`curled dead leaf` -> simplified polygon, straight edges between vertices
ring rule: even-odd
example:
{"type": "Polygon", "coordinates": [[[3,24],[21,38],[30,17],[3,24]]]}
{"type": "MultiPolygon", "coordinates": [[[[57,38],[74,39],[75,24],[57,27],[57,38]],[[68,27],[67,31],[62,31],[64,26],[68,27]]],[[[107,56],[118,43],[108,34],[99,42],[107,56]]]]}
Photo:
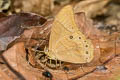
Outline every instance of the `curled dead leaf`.
{"type": "Polygon", "coordinates": [[[80,2],[76,5],[75,6],[74,11],[75,9],[76,14],[78,12],[85,12],[86,16],[90,18],[93,17],[95,17],[97,13],[98,15],[100,12],[109,1],[110,3],[110,0],[84,0],[80,2]]]}
{"type": "Polygon", "coordinates": [[[16,10],[19,9],[24,12],[31,12],[39,14],[43,16],[47,16],[51,15],[52,11],[54,7],[53,2],[53,0],[33,0],[35,1],[31,0],[23,0],[17,1],[19,0],[14,0],[14,1],[13,5],[16,10]]]}
{"type": "Polygon", "coordinates": [[[40,25],[39,26],[43,25],[46,21],[46,19],[41,16],[35,15],[37,14],[27,13],[18,13],[20,14],[16,14],[0,18],[0,50],[2,50],[6,49],[7,45],[13,41],[17,38],[23,33],[25,29],[30,28],[32,27],[30,26],[36,26],[40,25]]]}

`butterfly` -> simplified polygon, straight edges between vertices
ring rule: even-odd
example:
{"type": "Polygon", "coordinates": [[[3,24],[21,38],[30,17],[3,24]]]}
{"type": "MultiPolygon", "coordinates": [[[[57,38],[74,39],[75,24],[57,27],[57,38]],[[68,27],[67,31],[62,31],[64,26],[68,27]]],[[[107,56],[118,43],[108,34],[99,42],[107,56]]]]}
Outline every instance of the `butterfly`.
{"type": "Polygon", "coordinates": [[[91,40],[86,37],[80,30],[77,25],[75,21],[73,8],[72,7],[71,5],[68,5],[64,7],[56,16],[54,21],[52,25],[50,37],[49,43],[48,52],[45,53],[50,59],[63,61],[73,63],[87,63],[91,62],[94,57],[94,47],[91,40]]]}

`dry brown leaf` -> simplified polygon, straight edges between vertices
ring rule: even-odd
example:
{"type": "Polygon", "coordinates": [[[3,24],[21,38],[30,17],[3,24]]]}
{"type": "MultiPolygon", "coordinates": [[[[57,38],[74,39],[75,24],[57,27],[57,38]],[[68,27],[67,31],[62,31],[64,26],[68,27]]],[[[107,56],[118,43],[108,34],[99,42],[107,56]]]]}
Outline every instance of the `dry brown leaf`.
{"type": "Polygon", "coordinates": [[[0,18],[5,17],[7,16],[5,14],[0,12],[0,18]]]}
{"type": "Polygon", "coordinates": [[[54,6],[53,4],[53,0],[33,0],[35,1],[31,0],[18,0],[20,1],[16,0],[15,0],[13,4],[14,8],[16,8],[16,10],[19,9],[21,9],[21,11],[26,12],[31,12],[39,14],[45,16],[47,16],[51,14],[54,6]]]}
{"type": "MultiPolygon", "coordinates": [[[[6,58],[10,65],[18,65],[16,66],[12,66],[12,67],[23,75],[26,79],[33,80],[37,78],[45,78],[42,76],[42,72],[40,72],[45,70],[41,69],[38,69],[34,68],[28,64],[28,61],[26,59],[27,52],[26,54],[25,49],[24,43],[16,43],[14,46],[9,49],[4,53],[3,53],[5,58],[6,58]],[[16,55],[17,57],[17,58],[15,57],[16,55]]],[[[70,69],[73,69],[68,72],[67,71],[67,75],[66,72],[63,70],[53,70],[48,68],[47,70],[48,70],[52,73],[53,77],[54,80],[61,80],[59,79],[65,80],[72,79],[74,77],[81,75],[83,75],[88,72],[93,70],[96,67],[92,66],[94,67],[84,66],[85,73],[80,67],[80,65],[78,65],[72,66],[75,64],[71,64],[73,65],[70,65],[70,69]],[[67,76],[68,74],[68,77],[67,76]]],[[[48,36],[50,31],[49,32],[51,25],[50,27],[51,22],[49,22],[47,23],[42,27],[34,28],[32,28],[28,30],[24,31],[24,33],[21,38],[26,39],[24,38],[29,38],[27,39],[25,44],[27,44],[29,47],[36,44],[36,40],[34,44],[33,42],[34,39],[37,38],[41,38],[45,39],[50,37],[48,36]],[[32,34],[32,36],[29,34],[28,33],[32,32],[30,31],[34,32],[32,34]],[[44,32],[45,30],[46,31],[45,33],[47,34],[44,34],[44,32]],[[32,40],[29,39],[32,38],[33,40],[32,40]],[[29,44],[29,43],[33,43],[33,44],[29,44]],[[27,42],[29,40],[30,40],[28,43],[27,42]],[[46,28],[47,27],[49,28],[46,28]],[[46,33],[47,32],[49,33],[46,33]]],[[[21,39],[20,41],[22,41],[21,39]]]]}
{"type": "MultiPolygon", "coordinates": [[[[95,29],[97,28],[93,26],[91,21],[85,17],[84,13],[79,13],[75,14],[75,19],[76,23],[84,34],[90,39],[91,39],[95,47],[95,52],[94,59],[91,63],[87,64],[82,64],[82,68],[80,64],[77,65],[75,64],[64,64],[71,70],[67,71],[66,71],[62,69],[53,69],[49,68],[44,65],[41,66],[45,68],[35,68],[29,64],[27,60],[26,59],[27,54],[28,54],[25,50],[26,46],[26,44],[28,48],[34,46],[36,46],[36,44],[43,43],[40,47],[43,46],[42,48],[44,48],[45,45],[47,45],[49,37],[52,21],[53,23],[52,19],[50,22],[48,21],[41,27],[34,28],[34,27],[28,30],[25,30],[23,34],[18,41],[18,43],[14,44],[11,48],[4,52],[3,54],[6,59],[11,66],[12,67],[22,75],[25,79],[29,80],[33,80],[40,79],[45,80],[45,77],[41,73],[47,70],[53,75],[53,80],[89,80],[96,80],[98,79],[103,80],[110,79],[114,80],[119,79],[119,72],[120,74],[119,67],[119,63],[120,57],[119,59],[120,52],[119,47],[120,49],[120,36],[118,32],[116,33],[108,34],[99,30],[95,29]],[[103,66],[103,69],[100,68],[100,66],[103,66]],[[89,31],[89,32],[86,31],[90,30],[89,31]],[[40,41],[40,42],[38,41],[39,39],[40,41]],[[32,34],[27,34],[30,33],[32,34]],[[34,33],[31,33],[32,32],[34,33]]],[[[33,56],[28,56],[31,57],[30,62],[34,64],[34,60],[33,56]]]]}
{"type": "Polygon", "coordinates": [[[54,0],[54,2],[55,4],[64,5],[69,3],[73,0],[54,0]]]}
{"type": "Polygon", "coordinates": [[[15,40],[17,38],[23,33],[25,29],[30,28],[34,26],[36,26],[43,25],[46,21],[46,19],[41,16],[35,15],[37,14],[27,13],[21,13],[12,15],[8,16],[2,17],[0,19],[0,50],[5,50],[8,44],[15,40]]]}
{"type": "MultiPolygon", "coordinates": [[[[53,77],[53,80],[68,80],[69,77],[70,80],[76,79],[80,80],[78,79],[82,80],[80,79],[85,80],[91,79],[95,80],[99,78],[98,77],[101,79],[105,80],[107,78],[108,80],[108,77],[104,77],[107,76],[109,76],[110,73],[111,77],[109,78],[115,78],[117,77],[114,77],[118,75],[115,75],[117,70],[120,71],[117,69],[119,69],[119,65],[116,69],[118,63],[116,63],[111,65],[114,65],[114,69],[112,69],[110,65],[109,65],[105,66],[107,67],[107,70],[102,70],[104,71],[100,70],[96,71],[95,65],[94,67],[91,67],[83,65],[83,70],[80,68],[73,70],[69,70],[67,73],[67,74],[62,70],[58,70],[46,69],[48,70],[52,73],[53,77]],[[112,74],[111,76],[112,72],[111,74],[111,68],[114,72],[113,76],[112,74]],[[105,75],[102,74],[107,74],[105,75]],[[83,71],[84,69],[84,73],[83,71]],[[68,78],[66,77],[68,76],[68,78]],[[109,67],[110,66],[110,69],[109,67]],[[96,76],[97,75],[99,76],[96,76]]],[[[5,57],[9,63],[10,65],[14,65],[17,64],[17,67],[15,66],[12,67],[17,70],[19,72],[24,76],[24,78],[31,80],[35,80],[36,78],[38,79],[42,79],[44,80],[44,76],[41,75],[44,70],[42,69],[32,68],[34,67],[30,66],[26,60],[26,55],[27,55],[25,51],[24,43],[18,43],[15,45],[7,51],[4,53],[3,53],[5,57]],[[17,57],[17,58],[15,57],[14,55],[18,56],[17,57]],[[17,61],[15,60],[17,59],[17,61]]],[[[116,62],[116,61],[116,58],[114,58],[115,60],[115,61],[114,61],[108,64],[110,64],[116,62]]],[[[72,65],[73,69],[76,65],[73,65],[72,63],[72,65]]],[[[119,58],[118,59],[119,61],[119,58]]]]}
{"type": "Polygon", "coordinates": [[[106,69],[101,70],[97,69],[95,71],[85,75],[85,76],[82,77],[76,80],[91,80],[89,79],[94,80],[99,80],[97,79],[102,80],[119,80],[120,78],[120,74],[119,76],[120,72],[119,68],[120,64],[120,56],[116,56],[118,57],[115,57],[112,59],[106,64],[105,65],[106,69]]]}
{"type": "Polygon", "coordinates": [[[99,13],[104,7],[109,1],[110,3],[110,0],[84,0],[75,5],[74,9],[75,11],[75,13],[80,12],[85,12],[86,16],[90,18],[93,17],[95,17],[98,13],[99,15],[99,13]]]}
{"type": "Polygon", "coordinates": [[[21,38],[19,38],[12,43],[13,44],[17,43],[18,42],[25,42],[25,45],[28,47],[36,46],[36,44],[39,44],[42,49],[46,46],[45,45],[49,44],[48,43],[50,33],[51,25],[51,24],[53,20],[48,20],[44,25],[40,26],[33,26],[33,27],[29,29],[24,31],[22,35],[19,37],[21,38]]]}
{"type": "MultiPolygon", "coordinates": [[[[44,76],[42,76],[42,72],[45,70],[41,69],[34,68],[30,65],[29,65],[26,59],[26,55],[27,55],[25,51],[24,43],[18,43],[14,45],[14,46],[4,53],[3,54],[5,58],[11,66],[11,67],[20,73],[21,73],[21,74],[25,79],[30,80],[42,79],[44,80],[44,76]]],[[[70,79],[71,78],[77,75],[81,75],[79,74],[83,75],[84,73],[80,67],[79,69],[77,69],[78,71],[71,70],[66,74],[64,71],[65,70],[56,70],[46,69],[48,70],[52,73],[53,77],[53,80],[68,80],[67,76],[67,74],[70,79]]],[[[89,67],[89,70],[92,70],[92,68],[90,69],[89,67]]],[[[86,69],[88,68],[87,66],[86,69]]]]}

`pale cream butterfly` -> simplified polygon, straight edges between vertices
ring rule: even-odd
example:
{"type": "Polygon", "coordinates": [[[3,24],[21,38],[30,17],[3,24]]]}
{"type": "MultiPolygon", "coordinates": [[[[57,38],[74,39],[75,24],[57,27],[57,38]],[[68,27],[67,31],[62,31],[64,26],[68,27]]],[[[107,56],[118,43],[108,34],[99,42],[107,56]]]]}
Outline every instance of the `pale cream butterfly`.
{"type": "Polygon", "coordinates": [[[54,22],[53,22],[51,31],[49,43],[48,52],[45,52],[45,53],[49,58],[50,59],[54,60],[58,60],[66,62],[75,63],[88,63],[92,61],[94,57],[94,47],[91,40],[90,39],[86,39],[88,38],[82,33],[78,27],[75,22],[74,13],[72,6],[68,5],[69,6],[66,6],[59,12],[55,18],[54,22]]]}

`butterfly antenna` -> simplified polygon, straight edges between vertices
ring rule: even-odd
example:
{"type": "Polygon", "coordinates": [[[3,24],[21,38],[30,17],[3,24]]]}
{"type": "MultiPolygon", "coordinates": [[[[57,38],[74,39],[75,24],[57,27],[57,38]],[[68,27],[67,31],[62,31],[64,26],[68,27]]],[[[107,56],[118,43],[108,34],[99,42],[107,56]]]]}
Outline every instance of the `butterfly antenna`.
{"type": "Polygon", "coordinates": [[[45,55],[45,60],[46,60],[44,65],[45,65],[46,68],[47,62],[47,57],[45,55]]]}
{"type": "Polygon", "coordinates": [[[44,51],[47,51],[47,47],[45,45],[44,51]]]}
{"type": "Polygon", "coordinates": [[[50,58],[50,66],[52,64],[52,60],[50,58]]]}

